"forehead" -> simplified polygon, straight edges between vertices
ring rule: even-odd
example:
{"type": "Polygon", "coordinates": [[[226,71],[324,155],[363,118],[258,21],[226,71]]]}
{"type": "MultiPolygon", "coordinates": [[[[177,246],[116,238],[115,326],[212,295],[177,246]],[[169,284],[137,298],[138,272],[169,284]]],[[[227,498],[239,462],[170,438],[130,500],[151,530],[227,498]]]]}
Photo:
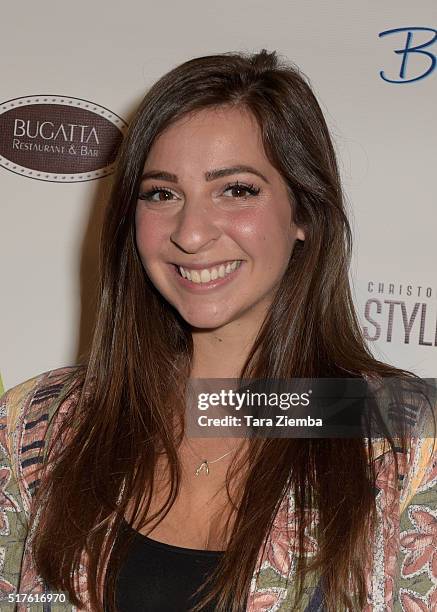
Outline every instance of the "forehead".
{"type": "Polygon", "coordinates": [[[242,107],[236,107],[222,106],[195,111],[181,118],[168,127],[157,137],[152,146],[146,161],[147,168],[158,163],[176,162],[183,167],[184,163],[196,164],[206,167],[220,163],[241,162],[270,165],[265,153],[259,126],[253,114],[248,110],[242,107]]]}

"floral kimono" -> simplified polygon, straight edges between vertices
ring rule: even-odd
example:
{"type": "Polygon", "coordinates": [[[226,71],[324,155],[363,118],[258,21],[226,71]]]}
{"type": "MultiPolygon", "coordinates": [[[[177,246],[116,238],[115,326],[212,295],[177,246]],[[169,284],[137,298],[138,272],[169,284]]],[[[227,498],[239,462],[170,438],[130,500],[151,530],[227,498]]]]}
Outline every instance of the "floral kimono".
{"type": "MultiPolygon", "coordinates": [[[[31,550],[32,533],[28,526],[31,505],[38,483],[38,471],[43,463],[50,436],[55,436],[60,423],[74,398],[64,399],[63,395],[67,388],[65,376],[72,373],[72,368],[62,368],[42,374],[8,391],[0,400],[0,611],[78,612],[78,608],[69,602],[67,594],[55,594],[36,571],[31,550]],[[58,409],[56,419],[50,419],[58,409]]],[[[406,455],[399,455],[400,475],[396,482],[392,455],[382,445],[382,439],[374,439],[378,478],[375,489],[378,518],[378,526],[373,546],[372,565],[366,574],[367,600],[364,611],[395,611],[416,612],[437,610],[437,451],[434,447],[435,437],[424,434],[430,423],[419,420],[417,437],[406,455]]],[[[246,612],[292,611],[293,574],[295,570],[295,543],[289,525],[293,524],[293,499],[285,499],[276,516],[263,553],[261,571],[252,578],[246,612]]],[[[324,608],[323,594],[317,576],[305,581],[305,597],[300,608],[303,612],[322,612],[324,608]]],[[[86,606],[79,610],[92,611],[87,593],[86,558],[84,553],[79,579],[79,588],[86,606]]],[[[306,555],[312,556],[317,550],[317,543],[310,531],[305,534],[306,555]]]]}

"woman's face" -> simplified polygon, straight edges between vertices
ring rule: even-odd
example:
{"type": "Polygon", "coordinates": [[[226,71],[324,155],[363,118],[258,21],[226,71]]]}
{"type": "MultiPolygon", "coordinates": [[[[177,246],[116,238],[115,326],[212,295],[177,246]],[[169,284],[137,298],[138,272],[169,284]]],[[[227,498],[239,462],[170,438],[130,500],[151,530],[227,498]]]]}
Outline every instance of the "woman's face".
{"type": "Polygon", "coordinates": [[[253,116],[246,109],[221,107],[201,110],[174,123],[155,140],[145,164],[136,211],[136,240],[143,265],[150,279],[162,295],[193,328],[216,329],[225,326],[246,324],[260,326],[286,268],[296,239],[304,240],[304,232],[293,223],[291,204],[284,180],[265,155],[259,128],[253,116]]]}

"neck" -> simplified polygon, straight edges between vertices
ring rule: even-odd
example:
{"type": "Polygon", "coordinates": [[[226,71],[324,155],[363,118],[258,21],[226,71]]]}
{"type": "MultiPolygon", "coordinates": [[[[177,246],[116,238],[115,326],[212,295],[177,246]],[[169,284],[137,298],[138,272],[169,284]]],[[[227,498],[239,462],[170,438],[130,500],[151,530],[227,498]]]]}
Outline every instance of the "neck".
{"type": "Polygon", "coordinates": [[[193,356],[193,362],[190,374],[192,378],[238,378],[255,340],[260,326],[250,327],[239,321],[236,321],[217,329],[199,329],[193,328],[192,333],[194,351],[193,356]]]}

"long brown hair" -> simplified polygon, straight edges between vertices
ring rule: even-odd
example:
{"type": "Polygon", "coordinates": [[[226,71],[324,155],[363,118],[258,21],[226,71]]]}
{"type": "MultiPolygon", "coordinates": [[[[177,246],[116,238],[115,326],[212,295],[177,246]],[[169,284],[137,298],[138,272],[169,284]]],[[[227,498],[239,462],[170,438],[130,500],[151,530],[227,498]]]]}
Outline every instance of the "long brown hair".
{"type": "MultiPolygon", "coordinates": [[[[129,501],[136,500],[134,519],[144,526],[163,518],[175,500],[180,486],[180,471],[172,415],[178,415],[183,430],[184,396],[193,356],[193,346],[189,326],[159,294],[146,275],[136,249],[134,216],[144,163],[157,136],[173,122],[194,111],[218,105],[237,105],[248,109],[259,123],[266,154],[289,188],[296,223],[305,229],[305,242],[297,242],[272,305],[240,375],[244,378],[360,377],[367,374],[383,377],[412,374],[377,361],[366,346],[354,309],[348,277],[351,248],[351,237],[333,145],[321,110],[307,80],[297,67],[264,50],[252,55],[229,53],[192,59],[168,72],[148,91],[129,128],[118,157],[118,163],[102,233],[100,307],[88,362],[77,370],[72,390],[79,398],[61,426],[69,433],[68,444],[51,448],[36,500],[44,509],[37,519],[33,547],[38,570],[49,584],[68,593],[74,605],[81,605],[75,579],[83,550],[90,556],[87,577],[91,604],[94,610],[103,610],[102,580],[106,561],[106,598],[111,610],[115,608],[115,584],[118,568],[130,542],[127,538],[120,547],[113,546],[129,501]],[[150,517],[147,512],[153,495],[155,466],[160,450],[168,456],[170,493],[160,512],[150,517]],[[144,495],[147,503],[139,510],[144,495]]],[[[365,601],[364,563],[375,518],[374,476],[372,446],[362,439],[252,439],[247,457],[227,473],[227,487],[243,464],[249,467],[227,547],[216,573],[214,586],[202,603],[217,597],[217,611],[243,611],[259,553],[285,495],[294,494],[298,539],[297,593],[294,605],[298,609],[305,572],[317,569],[322,577],[327,610],[361,609],[365,601]],[[304,530],[313,511],[318,510],[318,554],[310,563],[304,552],[304,530]]],[[[387,435],[395,460],[394,441],[387,435]]]]}

